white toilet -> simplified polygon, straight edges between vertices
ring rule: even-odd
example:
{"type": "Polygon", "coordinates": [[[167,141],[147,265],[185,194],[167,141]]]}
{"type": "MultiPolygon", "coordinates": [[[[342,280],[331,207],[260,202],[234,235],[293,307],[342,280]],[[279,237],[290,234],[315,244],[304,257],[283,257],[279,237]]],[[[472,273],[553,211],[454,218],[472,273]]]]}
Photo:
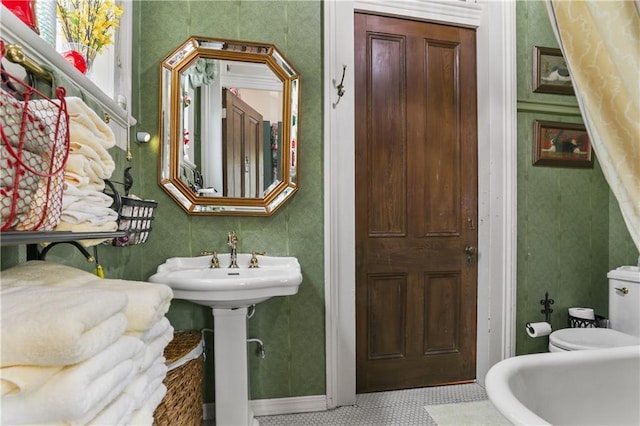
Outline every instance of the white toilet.
{"type": "Polygon", "coordinates": [[[640,268],[635,266],[623,266],[609,272],[607,276],[609,280],[609,328],[568,328],[555,331],[549,335],[549,352],[556,352],[603,348],[636,345],[640,345],[640,268]]]}

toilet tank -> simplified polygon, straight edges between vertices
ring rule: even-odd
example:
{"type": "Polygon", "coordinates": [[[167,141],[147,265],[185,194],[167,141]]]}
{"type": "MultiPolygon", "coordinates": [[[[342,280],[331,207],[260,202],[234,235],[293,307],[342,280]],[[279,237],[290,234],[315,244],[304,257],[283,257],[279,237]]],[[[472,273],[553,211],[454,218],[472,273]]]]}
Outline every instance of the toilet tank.
{"type": "Polygon", "coordinates": [[[609,312],[610,328],[621,332],[640,337],[640,268],[636,266],[623,266],[611,271],[607,274],[609,281],[609,312]]]}

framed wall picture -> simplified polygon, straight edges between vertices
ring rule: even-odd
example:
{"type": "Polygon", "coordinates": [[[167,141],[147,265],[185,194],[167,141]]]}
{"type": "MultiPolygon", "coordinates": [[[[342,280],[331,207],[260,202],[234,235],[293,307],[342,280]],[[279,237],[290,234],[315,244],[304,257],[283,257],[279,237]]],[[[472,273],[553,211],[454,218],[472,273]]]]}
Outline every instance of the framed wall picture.
{"type": "Polygon", "coordinates": [[[574,95],[574,90],[567,66],[560,49],[534,46],[533,71],[533,91],[537,93],[542,93],[566,95],[574,95]]]}
{"type": "Polygon", "coordinates": [[[592,148],[589,136],[583,124],[544,121],[534,120],[533,166],[537,166],[593,167],[592,148]]]}

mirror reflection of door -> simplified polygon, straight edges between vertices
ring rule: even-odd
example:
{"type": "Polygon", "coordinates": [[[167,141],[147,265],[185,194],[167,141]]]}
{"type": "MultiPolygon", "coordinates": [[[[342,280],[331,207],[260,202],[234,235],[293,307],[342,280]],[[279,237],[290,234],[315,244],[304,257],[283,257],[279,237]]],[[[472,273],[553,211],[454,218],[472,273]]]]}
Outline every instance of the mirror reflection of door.
{"type": "Polygon", "coordinates": [[[299,74],[274,45],[199,37],[190,37],[162,61],[161,80],[160,136],[161,146],[159,184],[188,214],[269,216],[297,191],[299,137],[298,132],[299,74]],[[223,120],[223,101],[226,109],[225,88],[234,92],[249,108],[235,106],[223,120]],[[234,140],[227,145],[226,133],[234,135],[234,140]]]}
{"type": "Polygon", "coordinates": [[[223,159],[224,195],[231,197],[259,197],[262,192],[264,175],[263,166],[263,116],[240,98],[232,90],[225,88],[223,92],[223,159]],[[239,163],[242,167],[234,167],[239,163]]]}
{"type": "Polygon", "coordinates": [[[211,59],[200,59],[181,75],[182,106],[180,110],[183,129],[183,139],[181,147],[180,174],[184,183],[200,196],[244,198],[261,198],[280,182],[282,125],[282,83],[265,64],[242,64],[211,59]],[[202,77],[202,69],[212,68],[206,79],[202,77]]]}

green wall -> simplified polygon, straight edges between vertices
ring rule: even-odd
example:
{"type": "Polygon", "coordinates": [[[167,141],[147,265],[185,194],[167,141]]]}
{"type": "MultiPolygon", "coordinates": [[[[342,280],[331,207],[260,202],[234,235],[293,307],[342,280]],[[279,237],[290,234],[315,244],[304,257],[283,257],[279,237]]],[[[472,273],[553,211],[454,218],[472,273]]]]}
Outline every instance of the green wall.
{"type": "MultiPolygon", "coordinates": [[[[202,250],[226,252],[226,233],[234,229],[240,238],[239,251],[265,251],[273,255],[288,255],[297,257],[301,265],[304,279],[297,295],[272,299],[257,306],[256,315],[249,320],[248,336],[263,339],[266,350],[265,360],[255,356],[255,346],[249,347],[251,397],[255,399],[325,394],[325,381],[323,249],[322,89],[321,4],[317,1],[142,1],[134,3],[134,90],[137,95],[134,104],[139,129],[158,134],[158,108],[159,66],[163,58],[190,36],[195,35],[274,43],[301,73],[300,138],[300,190],[271,217],[253,217],[189,216],[166,195],[157,184],[158,139],[153,137],[151,147],[136,146],[134,165],[142,184],[138,192],[159,202],[154,228],[149,240],[136,254],[136,264],[127,269],[127,273],[143,279],[152,274],[157,266],[168,257],[198,255],[202,250]]],[[[175,329],[192,329],[213,328],[211,310],[187,302],[175,300],[168,315],[175,329]]],[[[205,401],[213,401],[212,388],[206,385],[205,401]]],[[[213,383],[212,367],[206,371],[206,383],[213,383]]],[[[206,336],[210,354],[211,333],[206,336]]],[[[213,359],[209,357],[207,363],[212,366],[213,359]]]]}
{"type": "Polygon", "coordinates": [[[547,291],[554,302],[551,320],[554,329],[567,327],[567,308],[573,306],[592,306],[598,314],[608,316],[608,285],[606,274],[609,269],[625,264],[636,264],[638,254],[624,224],[616,201],[609,189],[596,158],[593,169],[532,166],[533,122],[537,120],[582,123],[575,96],[533,93],[532,88],[533,46],[558,47],[542,1],[517,2],[518,129],[517,146],[518,157],[517,262],[517,298],[516,353],[521,354],[547,351],[548,338],[530,339],[525,332],[524,325],[527,321],[544,321],[540,303],[547,291]]]}

